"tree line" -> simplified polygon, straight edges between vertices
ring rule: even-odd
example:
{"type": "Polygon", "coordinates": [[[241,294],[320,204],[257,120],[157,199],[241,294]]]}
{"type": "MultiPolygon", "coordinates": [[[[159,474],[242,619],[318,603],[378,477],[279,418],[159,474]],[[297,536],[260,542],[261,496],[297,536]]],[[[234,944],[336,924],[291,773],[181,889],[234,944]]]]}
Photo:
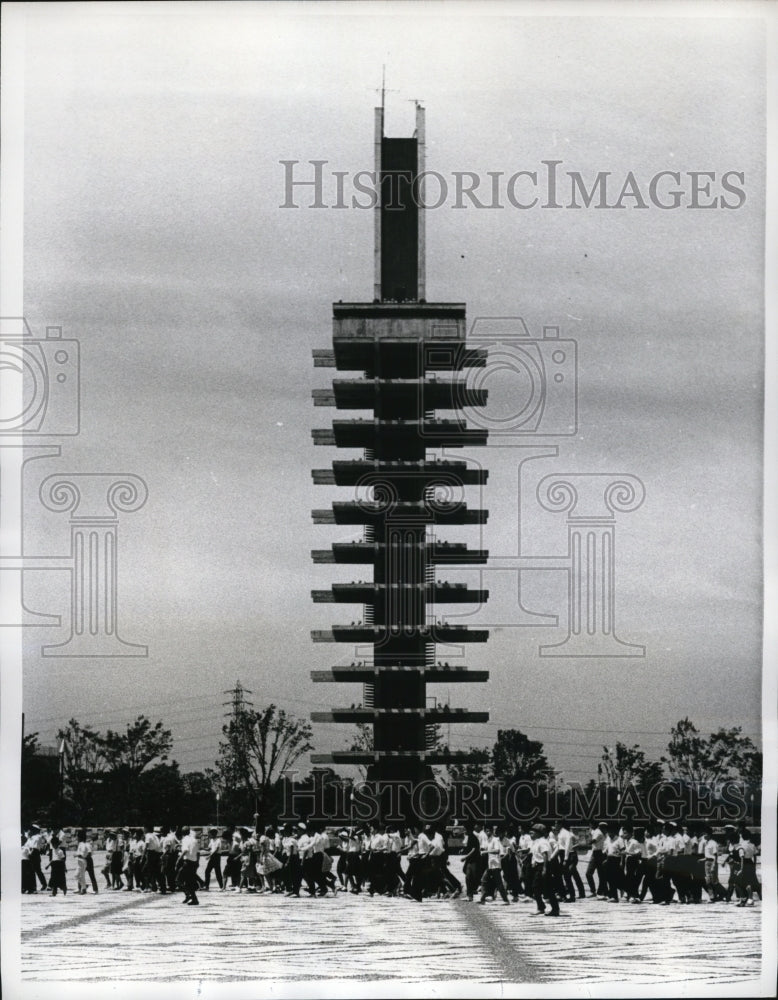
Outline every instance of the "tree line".
{"type": "MultiPolygon", "coordinates": [[[[196,825],[274,821],[283,810],[285,776],[314,746],[311,725],[273,704],[261,709],[243,706],[224,725],[212,769],[183,772],[171,757],[173,731],[141,714],[121,731],[101,731],[72,719],[57,732],[58,752],[45,754],[36,733],[24,735],[22,750],[22,821],[28,823],[37,819],[59,825],[120,825],[188,822],[196,825]]],[[[758,822],[762,775],[762,754],[740,727],[721,728],[705,737],[687,717],[671,728],[666,751],[653,761],[637,744],[604,746],[593,777],[580,789],[589,804],[599,795],[597,809],[614,816],[626,800],[632,808],[652,812],[668,798],[690,790],[697,798],[712,791],[714,799],[729,782],[739,782],[745,790],[746,818],[758,822]],[[651,798],[658,787],[665,799],[651,798]]],[[[490,749],[470,747],[472,762],[436,769],[435,778],[443,787],[468,781],[482,788],[484,797],[497,795],[496,808],[506,810],[508,790],[520,786],[514,809],[547,811],[551,793],[561,813],[574,817],[576,802],[571,786],[559,782],[559,775],[550,764],[542,741],[532,740],[519,729],[503,729],[490,749]]],[[[329,802],[337,801],[336,787],[353,785],[353,780],[321,767],[295,783],[299,792],[318,786],[330,789],[329,802]]],[[[351,749],[372,750],[372,730],[360,724],[346,744],[351,749]]],[[[435,748],[445,749],[440,726],[433,735],[435,748]]]]}

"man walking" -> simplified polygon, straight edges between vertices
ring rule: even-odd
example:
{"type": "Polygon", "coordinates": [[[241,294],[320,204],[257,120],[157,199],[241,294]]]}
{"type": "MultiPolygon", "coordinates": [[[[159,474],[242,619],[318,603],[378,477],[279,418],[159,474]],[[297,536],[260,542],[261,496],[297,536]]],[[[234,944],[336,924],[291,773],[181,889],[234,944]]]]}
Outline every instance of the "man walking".
{"type": "Polygon", "coordinates": [[[200,905],[196,894],[196,890],[198,885],[197,870],[199,862],[199,845],[197,836],[191,833],[190,829],[187,825],[182,830],[181,852],[180,856],[182,865],[182,881],[185,894],[182,902],[188,905],[200,905]]]}
{"type": "Polygon", "coordinates": [[[487,867],[481,885],[481,898],[477,901],[481,905],[485,905],[487,895],[495,896],[498,891],[504,904],[510,905],[502,877],[501,859],[503,848],[497,827],[492,827],[489,832],[486,845],[487,861],[487,867]]]}
{"type": "Polygon", "coordinates": [[[606,898],[605,885],[602,872],[605,857],[604,849],[607,827],[606,823],[596,824],[592,821],[591,830],[591,852],[585,875],[592,898],[596,895],[602,898],[606,898]],[[595,887],[594,874],[598,874],[598,885],[595,887]]]}
{"type": "Polygon", "coordinates": [[[550,907],[547,916],[559,916],[560,912],[549,870],[549,860],[550,850],[548,841],[545,836],[546,830],[542,824],[536,824],[532,829],[532,845],[531,852],[533,871],[532,881],[537,910],[532,916],[546,914],[546,908],[543,898],[545,894],[550,907]]]}
{"type": "Polygon", "coordinates": [[[220,890],[223,884],[220,861],[222,846],[222,839],[215,828],[210,828],[209,833],[208,856],[204,877],[205,881],[204,889],[209,890],[210,884],[211,873],[214,874],[220,890]]]}

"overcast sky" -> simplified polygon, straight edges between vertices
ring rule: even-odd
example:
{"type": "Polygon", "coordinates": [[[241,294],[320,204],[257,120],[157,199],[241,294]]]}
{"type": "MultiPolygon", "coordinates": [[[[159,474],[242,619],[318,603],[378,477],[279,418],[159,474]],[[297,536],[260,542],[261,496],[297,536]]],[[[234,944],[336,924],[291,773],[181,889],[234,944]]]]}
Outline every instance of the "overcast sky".
{"type": "MultiPolygon", "coordinates": [[[[312,408],[311,389],[325,387],[334,372],[312,367],[311,349],[330,346],[332,301],[372,299],[372,212],[356,209],[284,209],[284,160],[327,159],[327,171],[371,170],[375,91],[386,63],[389,134],[411,134],[414,97],[427,107],[427,166],[450,178],[453,171],[540,171],[551,158],[590,181],[609,170],[617,190],[630,170],[645,193],[658,171],[685,171],[713,171],[716,195],[728,170],[744,173],[745,204],[736,209],[566,209],[454,210],[451,201],[426,215],[428,300],[467,302],[468,316],[523,316],[535,337],[549,324],[579,343],[579,434],[558,440],[559,457],[529,464],[523,551],[556,556],[567,550],[565,516],[536,512],[533,483],[550,472],[630,472],[645,483],[646,503],[617,522],[617,627],[622,640],[647,646],[645,659],[541,659],[538,644],[561,641],[567,633],[564,574],[532,575],[524,604],[561,617],[558,628],[517,628],[517,446],[471,452],[491,470],[482,503],[491,513],[482,538],[495,560],[481,573],[491,601],[466,622],[497,624],[487,646],[469,646],[463,663],[492,671],[490,684],[452,687],[451,703],[492,711],[489,726],[451,727],[454,746],[489,745],[499,728],[516,727],[545,742],[552,762],[569,781],[590,776],[602,743],[625,738],[658,757],[670,726],[687,714],[705,731],[737,724],[756,736],[760,728],[764,169],[764,56],[759,20],[525,17],[519,4],[491,14],[436,7],[309,8],[244,6],[32,7],[28,13],[25,85],[25,313],[36,335],[54,323],[82,344],[82,431],[63,443],[63,457],[29,465],[26,495],[27,551],[67,552],[67,516],[40,512],[37,485],[50,472],[134,471],[148,482],[149,503],[120,522],[119,603],[122,636],[149,645],[148,659],[43,659],[39,645],[66,637],[54,630],[27,630],[24,693],[27,726],[48,742],[68,718],[116,728],[142,711],[174,729],[176,758],[186,770],[212,764],[228,689],[240,677],[257,707],[273,701],[297,714],[362,700],[358,687],[313,685],[308,673],[354,657],[348,648],[312,644],[309,630],[361,617],[361,608],[312,604],[309,591],[366,570],[311,565],[309,551],[358,534],[311,524],[310,509],[347,496],[311,483],[310,468],[328,466],[335,450],[312,447],[311,428],[326,426],[335,411],[312,408]]],[[[37,611],[68,614],[67,574],[29,573],[26,600],[37,611]]],[[[317,750],[343,748],[350,726],[316,726],[317,750]]],[[[476,583],[475,574],[451,570],[449,578],[476,583]]],[[[456,536],[478,544],[477,529],[462,530],[456,536]]]]}

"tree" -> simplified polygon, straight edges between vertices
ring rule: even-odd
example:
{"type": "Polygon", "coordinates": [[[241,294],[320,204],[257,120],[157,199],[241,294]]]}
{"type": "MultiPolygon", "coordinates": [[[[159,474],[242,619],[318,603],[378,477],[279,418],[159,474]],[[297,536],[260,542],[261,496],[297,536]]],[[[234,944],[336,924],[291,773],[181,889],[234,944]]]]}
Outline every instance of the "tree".
{"type": "Polygon", "coordinates": [[[647,761],[644,753],[638,745],[628,746],[618,741],[612,749],[604,745],[601,761],[598,765],[598,779],[614,789],[621,795],[630,784],[643,793],[652,786],[662,780],[663,773],[661,763],[647,761]]]}
{"type": "MultiPolygon", "coordinates": [[[[352,752],[367,753],[373,753],[374,749],[374,735],[372,725],[364,722],[358,722],[356,725],[356,734],[348,744],[347,749],[352,752]]],[[[357,768],[363,781],[367,778],[367,767],[364,765],[357,765],[357,768]]]]}
{"type": "Polygon", "coordinates": [[[471,745],[467,751],[474,759],[466,763],[451,763],[447,766],[449,782],[474,782],[479,784],[488,779],[491,768],[491,760],[489,751],[471,745]]]}
{"type": "Polygon", "coordinates": [[[726,728],[722,727],[707,739],[701,736],[698,730],[688,717],[681,720],[672,728],[667,757],[661,758],[674,778],[692,784],[714,786],[728,780],[736,780],[748,772],[755,759],[756,749],[750,738],[743,736],[741,727],[726,728]]]}
{"type": "Polygon", "coordinates": [[[544,783],[552,779],[555,773],[544,754],[542,742],[530,740],[522,731],[512,730],[498,730],[497,738],[492,751],[492,774],[494,779],[507,782],[524,781],[544,783]]]}
{"type": "Polygon", "coordinates": [[[161,720],[153,725],[147,717],[141,715],[132,723],[128,724],[124,733],[118,733],[108,730],[104,739],[105,755],[120,805],[125,811],[126,819],[135,819],[140,811],[136,799],[139,777],[148,766],[156,761],[163,762],[168,759],[168,753],[172,746],[172,732],[164,728],[161,720]]]}
{"type": "Polygon", "coordinates": [[[57,801],[60,789],[59,758],[55,751],[41,746],[38,739],[38,732],[23,736],[21,759],[21,816],[24,828],[35,819],[42,821],[46,818],[53,823],[55,818],[52,808],[57,801]]]}
{"type": "Polygon", "coordinates": [[[195,771],[184,773],[182,777],[184,800],[183,813],[193,821],[198,817],[208,817],[208,822],[213,823],[216,818],[216,793],[219,789],[215,773],[210,770],[206,772],[195,771]]]}
{"type": "Polygon", "coordinates": [[[148,768],[138,776],[134,804],[140,817],[153,823],[165,823],[169,825],[196,820],[196,817],[186,811],[185,792],[185,785],[176,760],[169,763],[159,763],[148,768]]]}
{"type": "Polygon", "coordinates": [[[284,771],[288,770],[299,758],[313,749],[311,726],[272,704],[259,711],[246,708],[235,714],[222,729],[225,739],[220,743],[217,767],[221,781],[227,789],[238,786],[244,788],[256,797],[258,815],[263,818],[269,801],[271,788],[284,771]]]}
{"type": "Polygon", "coordinates": [[[87,725],[82,727],[75,719],[71,719],[65,728],[58,731],[57,740],[63,745],[63,773],[64,791],[75,807],[78,824],[84,825],[88,823],[94,810],[96,800],[103,787],[103,783],[107,768],[107,761],[105,741],[101,734],[87,725]]]}

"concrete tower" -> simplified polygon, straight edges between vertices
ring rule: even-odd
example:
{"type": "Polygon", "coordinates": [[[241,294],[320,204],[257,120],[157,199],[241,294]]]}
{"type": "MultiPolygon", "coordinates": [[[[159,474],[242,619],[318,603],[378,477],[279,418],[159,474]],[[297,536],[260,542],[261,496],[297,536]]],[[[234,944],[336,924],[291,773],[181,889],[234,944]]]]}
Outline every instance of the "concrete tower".
{"type": "Polygon", "coordinates": [[[487,431],[467,428],[461,410],[486,404],[486,391],[467,388],[466,369],[485,366],[485,351],[467,348],[465,304],[426,302],[424,212],[420,205],[419,176],[424,170],[424,110],[417,105],[415,134],[410,139],[384,136],[384,108],[375,110],[375,157],[380,196],[375,209],[375,281],[373,302],[333,304],[333,349],[314,351],[314,365],[357,375],[333,380],[332,389],[313,390],[314,405],[366,411],[366,418],[334,420],[331,429],[313,431],[314,444],[362,451],[361,457],[334,461],[331,469],[313,470],[314,483],[352,488],[352,499],[312,512],[315,524],[363,525],[362,539],[312,552],[314,563],[347,563],[366,568],[367,581],[344,583],[313,592],[314,602],[363,605],[354,622],[311,633],[315,642],[345,643],[357,650],[355,663],[312,672],[313,681],[362,682],[362,706],[312,713],[313,722],[365,722],[373,726],[373,752],[346,752],[312,755],[313,763],[367,764],[369,781],[418,781],[430,776],[430,765],[466,759],[467,755],[434,750],[435,724],[488,721],[488,713],[428,705],[427,684],[487,681],[489,672],[441,663],[438,657],[455,658],[460,644],[486,642],[487,630],[435,623],[428,613],[429,605],[483,603],[489,593],[438,579],[442,566],[484,564],[489,552],[439,538],[447,525],[481,525],[488,512],[466,507],[463,487],[485,484],[488,473],[481,467],[448,457],[453,449],[487,443],[487,431]]]}

